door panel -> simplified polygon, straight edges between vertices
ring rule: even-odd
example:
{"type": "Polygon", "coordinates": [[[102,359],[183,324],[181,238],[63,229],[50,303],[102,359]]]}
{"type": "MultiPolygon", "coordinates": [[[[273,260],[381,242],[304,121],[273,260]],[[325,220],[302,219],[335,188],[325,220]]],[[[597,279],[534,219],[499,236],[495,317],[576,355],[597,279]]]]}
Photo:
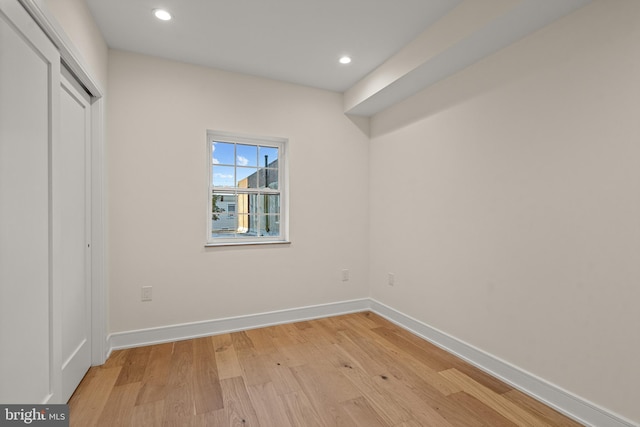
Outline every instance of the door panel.
{"type": "Polygon", "coordinates": [[[54,203],[60,203],[59,217],[60,235],[60,284],[62,288],[61,311],[62,321],[62,400],[67,401],[91,365],[91,333],[90,240],[90,180],[90,101],[88,95],[80,88],[75,88],[73,78],[64,74],[61,79],[60,106],[60,136],[53,167],[60,168],[56,175],[59,181],[54,183],[54,203]]]}
{"type": "Polygon", "coordinates": [[[0,403],[45,403],[55,393],[50,366],[53,356],[51,340],[52,310],[52,242],[50,222],[50,151],[56,114],[55,110],[58,100],[60,55],[16,0],[0,0],[0,349],[0,403]]]}

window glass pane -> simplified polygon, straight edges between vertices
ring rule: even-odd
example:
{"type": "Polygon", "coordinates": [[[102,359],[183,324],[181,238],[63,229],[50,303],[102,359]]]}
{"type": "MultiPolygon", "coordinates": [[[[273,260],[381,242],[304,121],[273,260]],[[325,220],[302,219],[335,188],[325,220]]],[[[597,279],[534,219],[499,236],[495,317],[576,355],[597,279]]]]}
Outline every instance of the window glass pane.
{"type": "Polygon", "coordinates": [[[258,236],[258,232],[259,224],[260,219],[258,215],[248,214],[238,214],[238,223],[237,232],[239,236],[246,237],[253,237],[258,236]]]}
{"type": "Polygon", "coordinates": [[[233,187],[235,182],[234,167],[230,166],[221,166],[213,165],[213,171],[212,175],[213,186],[220,187],[233,187]]]}
{"type": "Polygon", "coordinates": [[[277,168],[277,161],[279,157],[278,154],[278,148],[273,147],[259,146],[259,166],[273,168],[277,168]]]}
{"type": "Polygon", "coordinates": [[[240,235],[246,236],[249,232],[250,231],[251,219],[251,215],[244,213],[246,214],[241,214],[237,215],[238,224],[237,227],[237,233],[240,235]]]}
{"type": "Polygon", "coordinates": [[[212,224],[212,227],[211,236],[213,239],[224,238],[232,238],[236,237],[236,234],[234,230],[222,229],[216,229],[216,224],[212,224]]]}
{"type": "Polygon", "coordinates": [[[232,211],[235,215],[237,202],[237,197],[235,194],[215,192],[212,194],[211,205],[212,220],[219,221],[224,219],[229,216],[229,212],[232,211]]]}
{"type": "Polygon", "coordinates": [[[262,211],[267,214],[280,214],[280,195],[263,195],[263,202],[264,206],[262,211]]]}
{"type": "Polygon", "coordinates": [[[276,214],[280,213],[280,196],[276,194],[277,195],[269,195],[262,194],[254,196],[256,202],[255,206],[254,213],[263,214],[276,214]]]}
{"type": "Polygon", "coordinates": [[[237,188],[257,188],[258,184],[257,180],[258,180],[257,168],[249,167],[236,167],[237,179],[237,188]]]}
{"type": "Polygon", "coordinates": [[[267,188],[277,190],[278,188],[278,169],[274,169],[270,168],[266,169],[262,167],[258,172],[258,188],[267,188]]]}
{"type": "Polygon", "coordinates": [[[232,238],[237,228],[237,222],[235,214],[235,210],[237,201],[237,197],[234,194],[214,192],[211,199],[211,223],[212,238],[231,237],[232,238]]]}
{"type": "Polygon", "coordinates": [[[255,193],[253,193],[249,195],[249,206],[251,213],[263,213],[263,195],[255,193]]]}
{"type": "Polygon", "coordinates": [[[253,145],[249,145],[237,144],[236,149],[236,164],[239,166],[249,166],[254,167],[258,166],[257,161],[258,147],[253,145]]]}
{"type": "Polygon", "coordinates": [[[250,198],[250,194],[238,194],[237,197],[236,212],[239,214],[246,214],[250,213],[252,204],[250,198]]]}
{"type": "Polygon", "coordinates": [[[212,142],[212,164],[217,165],[215,164],[233,165],[235,164],[234,159],[235,144],[230,143],[216,142],[212,142]]]}
{"type": "Polygon", "coordinates": [[[274,215],[271,214],[267,215],[259,215],[260,222],[259,229],[259,236],[279,236],[280,232],[280,228],[279,215],[274,215]]]}

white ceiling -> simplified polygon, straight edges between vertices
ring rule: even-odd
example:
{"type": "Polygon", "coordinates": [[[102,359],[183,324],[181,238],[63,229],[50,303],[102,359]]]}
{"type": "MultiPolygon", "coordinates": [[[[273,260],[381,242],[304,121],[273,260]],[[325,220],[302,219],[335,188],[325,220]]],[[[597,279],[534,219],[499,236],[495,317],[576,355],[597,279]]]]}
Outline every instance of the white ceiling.
{"type": "Polygon", "coordinates": [[[233,71],[261,76],[341,92],[348,88],[414,38],[427,27],[458,4],[461,0],[86,0],[92,13],[110,47],[233,71]],[[153,17],[151,10],[162,6],[175,16],[171,21],[163,22],[153,17]],[[339,65],[338,60],[342,54],[353,55],[353,62],[347,66],[339,65]]]}
{"type": "Polygon", "coordinates": [[[372,94],[368,95],[346,111],[363,115],[372,115],[536,30],[592,0],[86,0],[93,15],[109,47],[335,91],[342,92],[376,78],[376,70],[386,68],[403,51],[428,48],[434,37],[447,36],[455,26],[461,36],[431,57],[417,61],[415,66],[372,94]],[[474,16],[465,15],[467,10],[482,16],[484,7],[495,11],[492,16],[475,19],[483,24],[467,32],[459,28],[474,20],[474,16]],[[169,22],[158,21],[152,14],[153,8],[166,8],[175,17],[169,22]],[[346,53],[354,58],[350,65],[340,65],[337,60],[346,53]]]}

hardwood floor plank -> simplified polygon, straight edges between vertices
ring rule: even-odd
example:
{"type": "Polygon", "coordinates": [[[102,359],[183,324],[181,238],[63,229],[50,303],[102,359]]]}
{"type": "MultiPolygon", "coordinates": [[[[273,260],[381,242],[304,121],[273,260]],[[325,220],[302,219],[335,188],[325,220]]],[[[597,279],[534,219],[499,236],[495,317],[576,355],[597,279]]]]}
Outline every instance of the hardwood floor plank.
{"type": "Polygon", "coordinates": [[[430,348],[425,352],[425,346],[418,346],[405,336],[402,336],[387,328],[376,328],[373,331],[385,340],[388,345],[392,345],[403,352],[413,357],[430,368],[435,371],[441,371],[452,368],[452,361],[450,357],[443,357],[439,353],[439,349],[435,348],[430,348]]]}
{"type": "Polygon", "coordinates": [[[128,354],[132,349],[123,349],[121,350],[116,350],[112,351],[108,359],[105,364],[101,366],[103,368],[122,367],[126,361],[128,354]]]}
{"type": "Polygon", "coordinates": [[[362,395],[357,388],[334,367],[329,364],[324,360],[319,360],[311,364],[290,368],[305,392],[308,390],[328,401],[337,403],[353,399],[362,395]]]}
{"type": "Polygon", "coordinates": [[[285,346],[279,346],[277,354],[273,358],[280,363],[289,367],[298,366],[308,363],[310,357],[316,356],[317,348],[313,343],[300,343],[296,344],[288,344],[285,346]]]}
{"type": "Polygon", "coordinates": [[[471,416],[477,419],[479,425],[495,427],[517,427],[517,424],[509,420],[491,408],[481,402],[472,396],[464,392],[458,392],[447,397],[460,407],[468,409],[467,413],[471,416]]]}
{"type": "Polygon", "coordinates": [[[398,366],[402,366],[403,376],[416,376],[422,379],[432,387],[445,396],[456,392],[461,391],[458,386],[448,381],[427,365],[400,351],[393,351],[387,348],[382,348],[364,339],[360,336],[356,334],[341,332],[342,335],[347,335],[352,337],[342,341],[338,346],[353,354],[354,357],[362,363],[368,365],[367,371],[372,375],[379,374],[386,371],[392,372],[395,376],[401,376],[400,371],[394,367],[398,366]]]}
{"type": "Polygon", "coordinates": [[[263,354],[271,353],[277,351],[276,347],[270,334],[268,331],[268,328],[261,328],[259,329],[254,329],[246,331],[246,335],[251,341],[253,345],[253,349],[258,353],[263,354]]]}
{"type": "Polygon", "coordinates": [[[411,420],[398,424],[397,424],[392,427],[424,427],[422,424],[415,420],[411,420]]]}
{"type": "Polygon", "coordinates": [[[70,413],[74,415],[70,418],[70,427],[78,427],[93,426],[97,424],[99,418],[105,407],[109,397],[110,393],[114,386],[121,370],[121,366],[105,368],[104,365],[100,367],[92,367],[82,381],[68,402],[70,413]]]}
{"type": "Polygon", "coordinates": [[[150,427],[159,426],[163,426],[164,400],[156,400],[151,402],[134,406],[131,417],[131,426],[150,427]]]}
{"type": "Polygon", "coordinates": [[[289,367],[282,363],[277,361],[275,361],[280,359],[276,359],[267,369],[272,382],[279,396],[295,392],[301,391],[301,386],[294,376],[289,367]]]}
{"type": "Polygon", "coordinates": [[[397,405],[401,406],[410,414],[412,418],[424,423],[424,425],[445,426],[453,425],[445,419],[438,411],[438,410],[430,405],[428,400],[426,401],[418,395],[404,382],[391,375],[381,375],[373,377],[373,382],[377,385],[377,389],[384,392],[393,397],[397,405]]]}
{"type": "Polygon", "coordinates": [[[102,427],[123,426],[127,426],[132,425],[131,420],[137,395],[140,389],[140,383],[131,383],[127,384],[114,386],[104,407],[95,425],[102,427]]]}
{"type": "Polygon", "coordinates": [[[244,381],[242,377],[229,378],[221,381],[221,385],[223,394],[224,408],[227,423],[222,425],[249,427],[257,427],[261,425],[258,420],[256,413],[253,407],[244,381]]]}
{"type": "Polygon", "coordinates": [[[308,365],[303,365],[290,368],[301,386],[304,393],[325,425],[330,426],[349,426],[350,422],[350,418],[344,409],[340,405],[341,402],[359,397],[361,395],[356,388],[337,372],[324,366],[315,363],[308,365]]]}
{"type": "Polygon", "coordinates": [[[352,314],[349,314],[339,317],[339,320],[342,325],[344,325],[344,329],[357,333],[363,336],[368,336],[366,335],[371,334],[374,329],[379,327],[377,323],[368,316],[364,315],[361,313],[356,313],[352,314]]]}
{"type": "Polygon", "coordinates": [[[127,356],[122,368],[115,386],[117,386],[139,382],[142,380],[145,371],[148,363],[151,351],[151,347],[148,346],[144,347],[140,347],[131,349],[127,352],[127,356]]]}
{"type": "Polygon", "coordinates": [[[293,326],[300,330],[304,330],[312,327],[309,321],[302,321],[300,322],[294,323],[293,326]]]}
{"type": "MultiPolygon", "coordinates": [[[[228,423],[230,418],[227,414],[227,409],[221,409],[214,411],[196,415],[192,422],[192,427],[216,427],[218,426],[223,427],[231,426],[228,423]]],[[[244,427],[240,421],[240,424],[235,425],[239,427],[244,427]]]]}
{"type": "Polygon", "coordinates": [[[333,345],[335,353],[338,358],[338,367],[349,367],[356,365],[371,376],[377,375],[387,371],[387,367],[378,359],[374,355],[369,353],[361,346],[356,342],[349,339],[345,339],[341,343],[333,345]]]}
{"type": "Polygon", "coordinates": [[[365,343],[360,342],[360,347],[366,350],[377,361],[387,361],[378,372],[373,374],[371,378],[380,377],[392,377],[402,383],[411,390],[411,394],[416,396],[420,400],[434,409],[438,415],[453,425],[459,425],[467,427],[483,425],[475,422],[469,422],[475,418],[468,411],[446,399],[446,394],[451,394],[452,390],[460,387],[448,381],[430,368],[416,359],[401,352],[394,352],[374,347],[369,349],[365,343]],[[437,382],[433,381],[434,377],[440,378],[437,382]]]}
{"type": "Polygon", "coordinates": [[[193,341],[179,341],[174,344],[170,367],[170,372],[167,383],[167,393],[165,399],[163,418],[164,424],[177,425],[182,421],[191,419],[195,414],[195,405],[193,393],[193,383],[194,379],[193,370],[194,363],[193,358],[193,341]]]}
{"type": "Polygon", "coordinates": [[[304,393],[305,392],[294,392],[283,395],[282,397],[287,415],[292,425],[298,427],[298,426],[313,427],[327,427],[313,407],[311,403],[304,393]]]}
{"type": "Polygon", "coordinates": [[[218,374],[220,379],[224,379],[236,377],[242,375],[242,369],[238,361],[235,347],[232,342],[230,334],[224,334],[222,335],[212,336],[211,339],[214,346],[216,362],[218,369],[218,374]]]}
{"type": "Polygon", "coordinates": [[[373,381],[373,377],[357,366],[347,365],[342,368],[342,374],[353,383],[353,384],[368,401],[372,407],[388,425],[395,425],[413,419],[409,411],[397,403],[393,395],[386,392],[386,390],[379,390],[377,384],[373,381]]]}
{"type": "MultiPolygon", "coordinates": [[[[468,427],[479,427],[485,425],[477,420],[474,413],[463,406],[455,403],[438,391],[438,389],[429,382],[417,375],[413,375],[409,372],[401,380],[412,392],[418,400],[429,406],[441,417],[453,426],[468,427]]],[[[420,418],[414,415],[414,418],[418,419],[420,418]]]]}
{"type": "Polygon", "coordinates": [[[167,343],[152,346],[150,351],[149,362],[141,379],[142,386],[140,392],[137,397],[136,405],[142,405],[164,399],[166,395],[166,389],[169,373],[173,349],[173,343],[167,343]]]}
{"type": "Polygon", "coordinates": [[[272,382],[252,386],[248,386],[248,393],[257,417],[262,427],[293,427],[287,415],[286,407],[277,392],[272,382]]]}
{"type": "Polygon", "coordinates": [[[331,332],[321,324],[321,322],[317,319],[315,320],[308,321],[304,323],[309,326],[301,330],[301,333],[304,338],[306,342],[311,342],[317,345],[328,345],[332,344],[336,342],[335,333],[331,332]]]}
{"type": "Polygon", "coordinates": [[[464,361],[458,359],[454,363],[453,367],[462,373],[463,373],[474,380],[498,394],[503,394],[512,390],[512,387],[464,361]]]}
{"type": "Polygon", "coordinates": [[[194,395],[195,413],[200,414],[217,410],[223,409],[223,403],[222,392],[218,372],[215,352],[212,340],[208,338],[200,338],[193,340],[194,352],[194,379],[193,383],[194,387],[194,395]]]}
{"type": "MultiPolygon", "coordinates": [[[[431,383],[423,378],[430,372],[434,375],[436,374],[427,362],[418,360],[410,354],[406,353],[400,348],[389,346],[379,346],[376,341],[369,341],[356,335],[355,341],[360,347],[384,366],[384,370],[376,374],[395,378],[405,382],[411,387],[417,391],[419,391],[423,398],[434,400],[445,395],[431,383]]],[[[448,383],[445,377],[438,384],[447,383],[447,391],[458,387],[454,384],[448,383]]]]}
{"type": "Polygon", "coordinates": [[[347,327],[340,323],[337,319],[337,317],[331,317],[327,318],[323,318],[314,320],[314,327],[317,327],[325,336],[328,340],[332,343],[338,342],[338,332],[342,331],[347,329],[347,327]]]}
{"type": "Polygon", "coordinates": [[[561,427],[581,427],[581,424],[567,417],[553,409],[541,403],[519,391],[514,389],[502,395],[506,398],[506,399],[539,417],[543,419],[551,425],[561,427]]]}
{"type": "Polygon", "coordinates": [[[371,329],[378,327],[384,327],[392,330],[395,328],[402,330],[399,326],[387,319],[375,313],[366,311],[359,314],[365,316],[369,321],[374,323],[376,325],[371,327],[371,329]]]}
{"type": "MultiPolygon", "coordinates": [[[[272,331],[276,332],[276,336],[273,337],[276,343],[275,339],[282,338],[286,337],[289,342],[294,345],[308,342],[305,337],[303,331],[299,328],[297,328],[295,323],[287,323],[272,329],[272,331]]],[[[284,343],[278,343],[280,345],[284,343]]]]}
{"type": "Polygon", "coordinates": [[[269,366],[274,363],[271,354],[249,354],[241,353],[238,358],[238,360],[242,369],[242,375],[247,385],[254,385],[263,384],[271,381],[271,377],[267,368],[269,366]]]}
{"type": "Polygon", "coordinates": [[[354,426],[367,427],[385,427],[387,425],[380,415],[378,414],[364,397],[361,397],[343,402],[341,405],[345,412],[349,415],[354,426]]]}
{"type": "Polygon", "coordinates": [[[427,341],[408,332],[400,329],[394,325],[392,328],[377,328],[373,330],[390,342],[397,346],[402,347],[404,351],[418,360],[426,364],[435,371],[439,371],[454,368],[470,377],[499,394],[505,393],[513,388],[485,373],[479,369],[460,359],[453,357],[444,350],[427,341]]]}
{"type": "Polygon", "coordinates": [[[534,416],[520,407],[514,404],[504,397],[479,383],[454,368],[439,373],[451,381],[459,384],[463,391],[470,395],[511,421],[520,426],[529,426],[540,427],[549,425],[540,418],[534,416]]]}
{"type": "Polygon", "coordinates": [[[249,337],[246,332],[242,331],[231,334],[231,339],[236,352],[240,353],[241,352],[249,352],[254,353],[254,347],[253,343],[249,337]]]}

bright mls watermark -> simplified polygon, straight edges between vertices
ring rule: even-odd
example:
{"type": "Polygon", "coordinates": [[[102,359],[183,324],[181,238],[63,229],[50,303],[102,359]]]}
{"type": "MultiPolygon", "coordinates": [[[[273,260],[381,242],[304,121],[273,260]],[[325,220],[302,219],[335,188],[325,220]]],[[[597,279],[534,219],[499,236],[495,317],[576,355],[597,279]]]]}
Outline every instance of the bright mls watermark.
{"type": "Polygon", "coordinates": [[[9,426],[30,425],[46,427],[69,427],[69,408],[67,404],[43,405],[21,405],[13,404],[11,405],[0,405],[0,427],[9,426]]]}

